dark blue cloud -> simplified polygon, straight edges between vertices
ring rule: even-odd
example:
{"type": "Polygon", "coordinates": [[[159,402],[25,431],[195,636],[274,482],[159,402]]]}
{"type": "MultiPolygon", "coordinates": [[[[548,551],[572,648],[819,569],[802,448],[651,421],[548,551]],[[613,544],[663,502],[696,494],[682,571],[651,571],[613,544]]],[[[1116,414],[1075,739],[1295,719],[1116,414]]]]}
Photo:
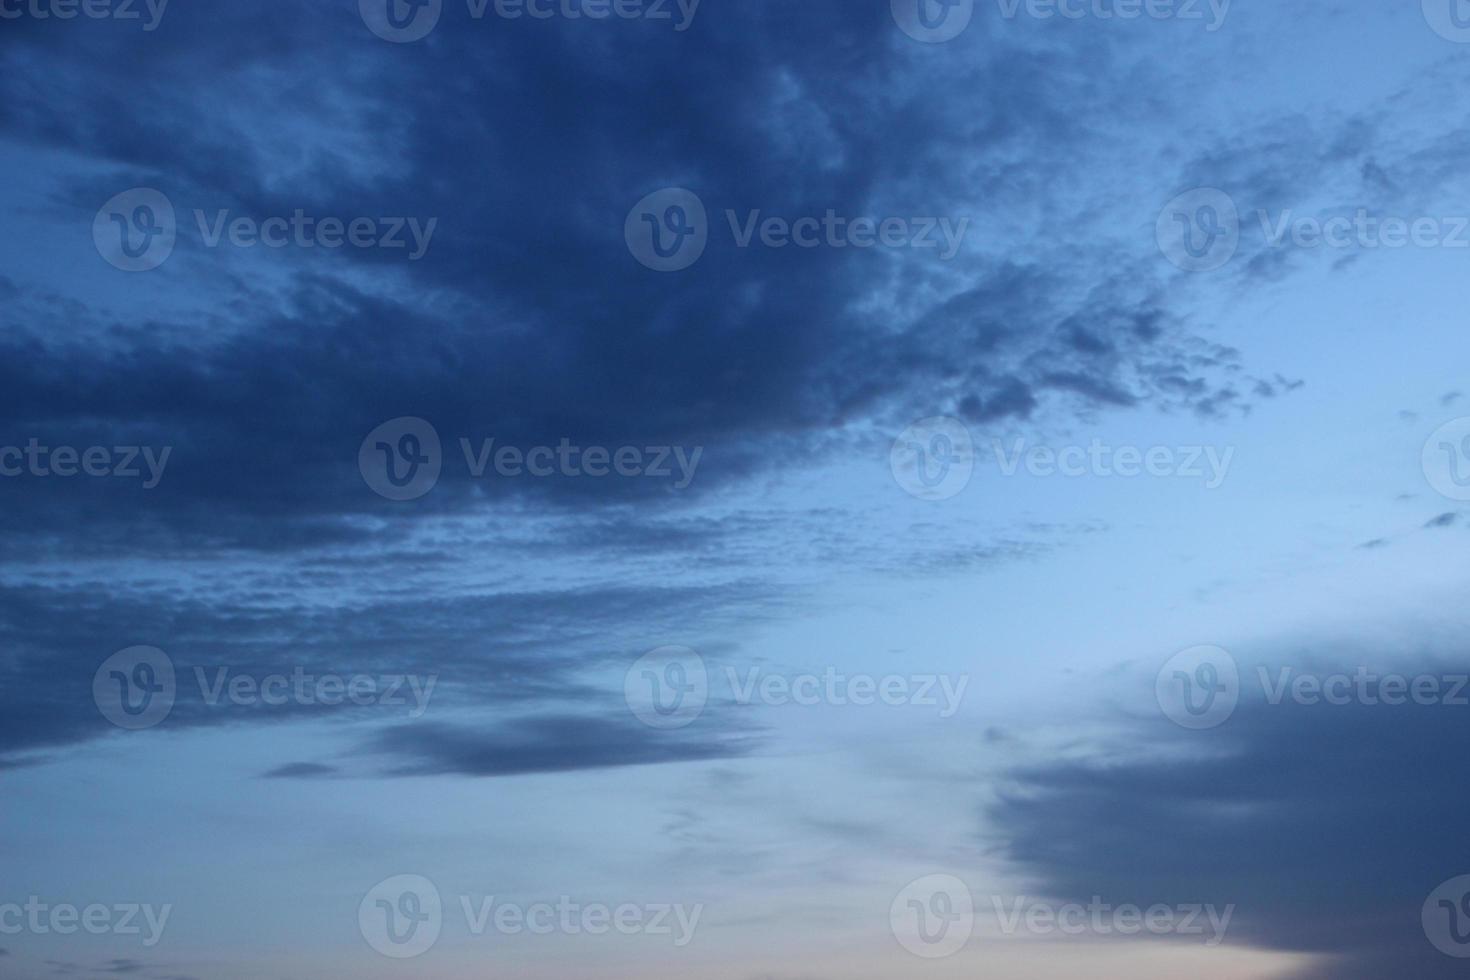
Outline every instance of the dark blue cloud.
{"type": "Polygon", "coordinates": [[[303,702],[293,697],[278,707],[210,695],[236,677],[353,675],[412,677],[423,692],[434,679],[424,714],[495,705],[529,710],[573,706],[600,708],[622,701],[592,678],[620,656],[636,657],[649,636],[676,636],[692,618],[714,636],[744,616],[780,607],[768,588],[751,584],[658,586],[450,596],[388,595],[320,608],[288,604],[274,592],[243,601],[219,597],[213,601],[142,590],[119,593],[94,583],[76,589],[0,588],[0,629],[8,653],[0,664],[0,762],[8,766],[34,764],[55,749],[102,737],[147,737],[114,729],[93,701],[92,676],[114,651],[139,644],[159,647],[172,659],[177,677],[177,699],[162,725],[164,729],[264,724],[337,717],[388,723],[405,718],[418,703],[410,683],[399,685],[398,705],[303,702]]]}
{"type": "Polygon", "coordinates": [[[433,723],[400,726],[383,730],[374,737],[367,750],[392,760],[382,774],[397,777],[448,775],[489,777],[586,770],[690,761],[737,758],[754,750],[756,743],[750,734],[726,732],[712,735],[698,727],[686,732],[671,733],[650,728],[631,718],[621,721],[584,716],[540,717],[489,728],[433,723]]]}
{"type": "Polygon", "coordinates": [[[264,774],[264,778],[279,779],[302,779],[327,777],[339,774],[340,770],[336,767],[324,764],[314,763],[290,763],[276,768],[264,774]]]}
{"type": "Polygon", "coordinates": [[[137,72],[125,34],[83,31],[64,47],[54,30],[23,29],[0,59],[18,90],[39,93],[61,72],[83,97],[64,115],[28,112],[21,97],[0,111],[0,137],[83,155],[101,165],[65,178],[56,219],[80,221],[122,186],[157,185],[180,206],[247,214],[414,214],[440,219],[433,249],[411,266],[381,250],[351,251],[252,280],[239,254],[206,253],[185,226],[180,258],[148,276],[208,301],[210,324],[146,317],[121,322],[100,310],[71,308],[102,340],[44,329],[62,299],[31,294],[12,304],[14,328],[0,351],[0,439],[107,444],[120,439],[175,448],[167,478],[155,492],[80,480],[37,495],[22,483],[0,485],[0,522],[27,536],[79,519],[101,547],[285,549],[363,540],[363,516],[392,521],[493,506],[506,494],[589,508],[630,495],[666,503],[666,488],[644,481],[480,481],[451,466],[434,495],[407,509],[368,494],[355,467],[357,443],[382,420],[409,414],[431,420],[454,454],[458,437],[497,436],[503,444],[704,445],[704,471],[689,496],[835,446],[842,426],[951,412],[980,422],[1029,417],[1044,405],[1089,409],[1181,404],[1209,414],[1234,404],[1224,352],[1198,349],[1164,299],[1162,279],[1076,289],[1077,273],[1115,268],[1117,255],[1071,244],[1065,269],[1048,254],[950,262],[850,249],[738,249],[719,236],[703,262],[677,277],[650,273],[631,259],[620,234],[627,211],[642,194],[677,181],[698,190],[720,225],[724,208],[782,215],[890,213],[970,217],[977,206],[1025,206],[1036,185],[1000,161],[1030,154],[1038,171],[1086,137],[1071,120],[1103,96],[1057,72],[1055,57],[1003,44],[920,58],[881,5],[824,2],[709,7],[685,34],[630,24],[570,24],[549,32],[528,21],[449,22],[418,46],[385,45],[362,27],[350,2],[262,15],[219,2],[176,7],[149,40],[149,71],[137,72]],[[290,99],[280,111],[210,109],[243,93],[290,99]],[[951,162],[993,157],[997,171],[979,183],[951,162]],[[985,90],[980,102],[927,97],[934,85],[985,90]],[[535,98],[503,98],[508,86],[535,91],[535,98]]]}
{"type": "MultiPolygon", "coordinates": [[[[1085,901],[1096,895],[1115,903],[1211,903],[1238,906],[1227,943],[1313,955],[1313,965],[1292,976],[1300,980],[1334,977],[1385,980],[1408,972],[1419,978],[1462,976],[1463,966],[1433,948],[1421,923],[1421,908],[1438,885],[1470,871],[1470,844],[1460,829],[1470,793],[1459,773],[1466,707],[1449,704],[1424,705],[1267,703],[1248,677],[1240,709],[1218,730],[1191,733],[1163,721],[1139,725],[1081,761],[1043,762],[1016,770],[990,810],[1002,850],[1046,894],[1085,901]]],[[[1470,674],[1463,661],[1422,663],[1425,673],[1451,677],[1470,674]]]]}

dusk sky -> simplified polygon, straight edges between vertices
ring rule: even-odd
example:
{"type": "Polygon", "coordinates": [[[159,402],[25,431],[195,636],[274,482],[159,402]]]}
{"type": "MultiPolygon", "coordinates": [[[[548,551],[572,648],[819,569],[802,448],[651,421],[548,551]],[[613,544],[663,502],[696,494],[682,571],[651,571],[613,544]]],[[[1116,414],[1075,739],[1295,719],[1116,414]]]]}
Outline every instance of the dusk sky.
{"type": "Polygon", "coordinates": [[[481,0],[0,0],[0,530],[0,978],[481,980],[1036,980],[1389,980],[1464,977],[1469,951],[1470,610],[1470,2],[1458,0],[481,0]]]}

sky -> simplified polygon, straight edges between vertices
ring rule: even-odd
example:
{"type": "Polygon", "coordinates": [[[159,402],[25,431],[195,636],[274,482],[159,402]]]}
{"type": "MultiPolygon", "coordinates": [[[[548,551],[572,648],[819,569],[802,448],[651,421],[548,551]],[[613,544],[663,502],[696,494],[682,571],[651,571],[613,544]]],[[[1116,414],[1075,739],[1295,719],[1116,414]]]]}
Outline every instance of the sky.
{"type": "Polygon", "coordinates": [[[1469,138],[1470,5],[1458,0],[681,0],[295,0],[265,8],[207,0],[0,0],[0,222],[0,976],[228,980],[502,976],[542,980],[875,980],[879,978],[1339,980],[1461,976],[1470,951],[1470,842],[1463,833],[1470,521],[1469,138]]]}

